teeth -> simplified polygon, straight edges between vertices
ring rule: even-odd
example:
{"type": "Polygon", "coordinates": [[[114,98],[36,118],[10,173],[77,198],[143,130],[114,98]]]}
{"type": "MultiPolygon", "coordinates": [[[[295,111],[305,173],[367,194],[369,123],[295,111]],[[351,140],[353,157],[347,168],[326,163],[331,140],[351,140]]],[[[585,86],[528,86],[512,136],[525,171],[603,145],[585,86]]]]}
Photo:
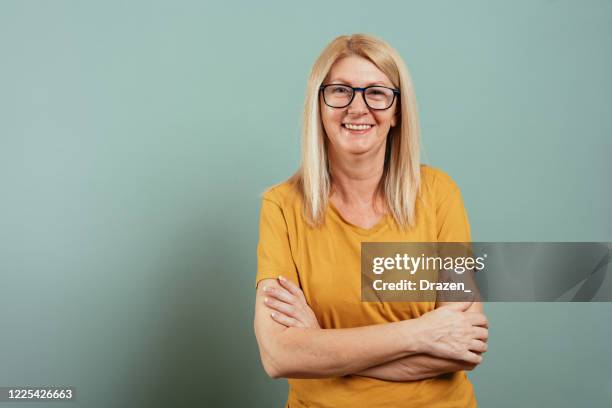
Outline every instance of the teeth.
{"type": "Polygon", "coordinates": [[[351,130],[365,130],[371,128],[371,125],[361,125],[345,124],[345,127],[351,130]]]}

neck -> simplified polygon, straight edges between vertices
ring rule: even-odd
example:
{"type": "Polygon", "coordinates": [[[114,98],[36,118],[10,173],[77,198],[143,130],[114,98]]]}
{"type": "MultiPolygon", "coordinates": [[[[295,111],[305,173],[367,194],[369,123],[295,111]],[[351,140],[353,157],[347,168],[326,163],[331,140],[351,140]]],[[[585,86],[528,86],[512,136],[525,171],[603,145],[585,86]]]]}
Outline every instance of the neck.
{"type": "Polygon", "coordinates": [[[372,154],[358,155],[341,155],[330,148],[328,156],[332,185],[331,198],[338,201],[344,205],[355,207],[371,207],[375,208],[382,200],[378,193],[380,183],[383,173],[385,152],[384,148],[372,154]]]}

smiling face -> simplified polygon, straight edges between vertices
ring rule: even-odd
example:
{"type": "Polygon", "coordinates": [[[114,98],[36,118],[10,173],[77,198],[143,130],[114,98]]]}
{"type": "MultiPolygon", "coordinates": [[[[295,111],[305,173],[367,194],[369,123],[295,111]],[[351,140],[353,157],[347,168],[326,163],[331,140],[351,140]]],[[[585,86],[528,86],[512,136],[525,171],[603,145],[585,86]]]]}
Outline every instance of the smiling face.
{"type": "MultiPolygon", "coordinates": [[[[397,98],[388,110],[371,110],[365,103],[362,92],[356,92],[351,104],[344,108],[333,108],[326,105],[321,92],[320,96],[321,116],[324,128],[328,138],[331,156],[360,155],[372,153],[384,153],[386,138],[391,127],[397,124],[397,98]]],[[[373,85],[380,85],[392,88],[396,88],[388,77],[370,61],[358,56],[351,56],[340,59],[334,63],[324,84],[342,84],[354,87],[365,87],[373,85]]]]}

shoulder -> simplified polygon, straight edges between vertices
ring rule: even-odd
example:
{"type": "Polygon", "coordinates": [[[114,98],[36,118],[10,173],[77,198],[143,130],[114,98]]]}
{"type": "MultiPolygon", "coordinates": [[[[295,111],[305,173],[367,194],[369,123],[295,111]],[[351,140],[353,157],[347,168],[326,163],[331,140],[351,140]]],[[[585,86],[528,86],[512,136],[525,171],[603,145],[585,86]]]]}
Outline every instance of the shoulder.
{"type": "Polygon", "coordinates": [[[266,189],[261,196],[263,201],[271,202],[282,208],[292,207],[299,201],[300,197],[299,189],[296,182],[291,178],[266,188],[266,189]]]}
{"type": "Polygon", "coordinates": [[[445,195],[459,191],[457,184],[446,172],[438,168],[423,164],[421,167],[421,189],[425,192],[432,193],[439,196],[441,195],[445,195]]]}

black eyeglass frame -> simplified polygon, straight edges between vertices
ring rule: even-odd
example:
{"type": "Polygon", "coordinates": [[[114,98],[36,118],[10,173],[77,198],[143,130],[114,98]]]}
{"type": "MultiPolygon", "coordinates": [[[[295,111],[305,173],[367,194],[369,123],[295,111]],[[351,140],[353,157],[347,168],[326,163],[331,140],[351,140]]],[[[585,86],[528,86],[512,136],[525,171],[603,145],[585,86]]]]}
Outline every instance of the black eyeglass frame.
{"type": "Polygon", "coordinates": [[[363,99],[366,105],[370,109],[380,111],[389,109],[393,104],[395,100],[396,96],[400,94],[400,90],[379,85],[373,85],[366,87],[362,88],[358,87],[352,87],[348,85],[344,84],[328,84],[320,86],[319,91],[323,93],[323,97],[324,103],[328,106],[332,108],[340,109],[345,108],[351,104],[357,92],[361,90],[363,99]],[[384,88],[393,91],[393,98],[390,103],[388,107],[384,108],[374,108],[369,105],[365,96],[366,90],[372,88],[384,88]],[[347,104],[339,107],[335,106],[331,106],[326,100],[324,90],[330,86],[341,86],[352,89],[352,94],[351,98],[347,104]]]}

